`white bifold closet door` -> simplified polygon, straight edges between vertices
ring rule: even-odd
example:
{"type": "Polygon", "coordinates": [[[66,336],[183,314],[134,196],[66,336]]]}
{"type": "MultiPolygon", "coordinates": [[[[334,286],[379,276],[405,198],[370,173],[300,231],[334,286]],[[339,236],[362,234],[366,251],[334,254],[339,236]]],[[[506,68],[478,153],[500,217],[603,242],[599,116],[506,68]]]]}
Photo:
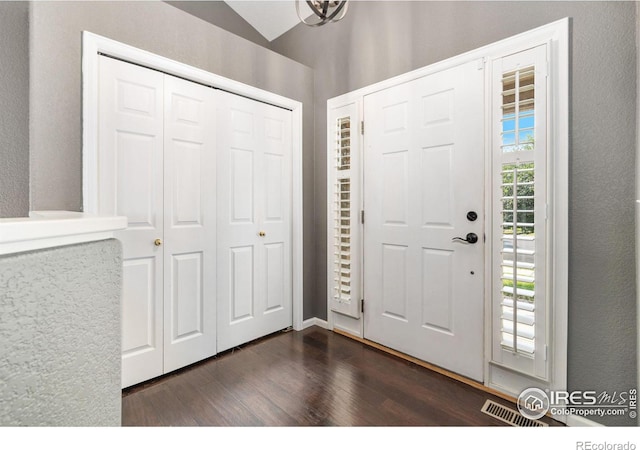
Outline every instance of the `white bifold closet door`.
{"type": "Polygon", "coordinates": [[[216,200],[215,163],[216,136],[215,115],[216,93],[212,88],[165,75],[165,93],[164,186],[164,372],[166,373],[216,354],[215,330],[216,300],[216,200]]]}
{"type": "Polygon", "coordinates": [[[215,248],[216,244],[215,119],[215,90],[148,69],[105,57],[100,57],[99,117],[99,213],[128,217],[128,228],[116,235],[123,245],[122,352],[122,386],[126,387],[171,371],[215,354],[216,276],[215,248]]]}
{"type": "Polygon", "coordinates": [[[481,64],[474,62],[446,70],[365,96],[364,100],[365,136],[364,167],[364,201],[366,217],[364,228],[364,283],[365,313],[364,334],[366,338],[477,380],[483,379],[483,241],[484,157],[483,72],[481,64]]]}
{"type": "Polygon", "coordinates": [[[218,351],[222,351],[292,325],[291,232],[291,111],[219,91],[218,102],[219,114],[218,127],[219,131],[217,155],[218,181],[218,302],[217,333],[218,351]]]}

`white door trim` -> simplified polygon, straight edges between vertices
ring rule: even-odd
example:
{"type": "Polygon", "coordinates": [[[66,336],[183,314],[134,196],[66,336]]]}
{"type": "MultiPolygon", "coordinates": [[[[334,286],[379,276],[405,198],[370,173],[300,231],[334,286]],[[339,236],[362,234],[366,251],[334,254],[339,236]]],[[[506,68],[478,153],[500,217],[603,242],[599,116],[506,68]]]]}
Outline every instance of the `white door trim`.
{"type": "MultiPolygon", "coordinates": [[[[548,385],[551,390],[567,390],[568,284],[568,233],[569,117],[569,41],[570,19],[565,18],[465,53],[359,89],[327,100],[328,115],[332,109],[350,102],[362,102],[362,98],[366,95],[475,60],[488,61],[547,43],[549,50],[549,99],[548,110],[551,125],[548,130],[548,144],[551,149],[549,194],[553,199],[553,227],[551,231],[551,272],[548,280],[551,285],[553,323],[550,327],[551,343],[549,350],[552,366],[548,385]]],[[[485,385],[516,397],[525,386],[518,383],[532,383],[532,378],[522,378],[517,374],[501,368],[490,362],[491,352],[491,317],[491,306],[490,295],[485,295],[485,385]]],[[[328,326],[362,336],[362,319],[354,319],[335,313],[328,306],[328,326]]],[[[490,152],[490,111],[487,111],[486,139],[485,148],[490,152]]],[[[485,179],[491,180],[490,153],[486,158],[485,179]]],[[[486,205],[491,205],[489,196],[485,201],[486,205]]],[[[492,245],[488,238],[487,249],[492,245]]]]}
{"type": "Polygon", "coordinates": [[[83,170],[83,213],[99,214],[98,205],[99,182],[98,177],[98,58],[100,53],[203,84],[291,110],[292,115],[292,276],[293,312],[293,329],[303,330],[303,258],[302,247],[303,237],[302,202],[302,103],[279,95],[220,76],[113,40],[87,31],[83,31],[82,61],[83,143],[82,148],[83,170]]]}

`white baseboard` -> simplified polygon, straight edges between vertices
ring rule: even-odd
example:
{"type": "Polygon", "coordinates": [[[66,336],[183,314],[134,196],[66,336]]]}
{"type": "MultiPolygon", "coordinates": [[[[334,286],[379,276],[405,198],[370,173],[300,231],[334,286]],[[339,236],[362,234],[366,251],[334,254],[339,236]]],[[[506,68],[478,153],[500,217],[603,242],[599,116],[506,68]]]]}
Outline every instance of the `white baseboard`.
{"type": "Polygon", "coordinates": [[[603,427],[606,426],[599,423],[589,419],[576,415],[569,415],[566,419],[566,425],[572,427],[603,427]]]}
{"type": "Polygon", "coordinates": [[[303,321],[303,324],[302,329],[305,329],[312,326],[318,326],[323,328],[326,329],[328,328],[328,322],[325,320],[320,319],[316,317],[312,317],[314,318],[307,319],[303,321]]]}

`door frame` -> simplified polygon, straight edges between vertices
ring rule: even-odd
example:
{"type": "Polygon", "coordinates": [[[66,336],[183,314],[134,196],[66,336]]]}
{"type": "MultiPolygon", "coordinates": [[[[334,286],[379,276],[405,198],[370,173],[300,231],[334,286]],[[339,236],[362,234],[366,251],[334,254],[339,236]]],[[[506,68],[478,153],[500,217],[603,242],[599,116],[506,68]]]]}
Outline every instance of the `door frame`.
{"type": "Polygon", "coordinates": [[[83,174],[82,174],[83,212],[100,215],[98,204],[99,183],[98,176],[98,119],[99,55],[104,55],[180,77],[184,79],[226,91],[290,110],[292,114],[292,276],[292,323],[295,330],[303,330],[303,225],[302,146],[302,103],[270,92],[193,67],[188,65],[87,31],[82,31],[82,107],[83,117],[82,148],[83,174]]]}
{"type": "MultiPolygon", "coordinates": [[[[479,70],[484,67],[486,75],[490,72],[489,62],[545,43],[548,47],[548,72],[549,90],[548,109],[550,124],[548,131],[548,142],[551,152],[549,179],[554,206],[551,233],[551,256],[549,260],[553,271],[550,277],[553,319],[549,327],[552,338],[549,347],[551,358],[551,372],[548,384],[495,364],[491,359],[492,314],[491,289],[491,270],[485,270],[484,309],[484,385],[516,398],[525,387],[540,383],[553,390],[567,390],[568,288],[568,232],[569,118],[569,48],[570,18],[565,18],[485,46],[327,100],[327,144],[331,143],[330,115],[332,110],[351,103],[357,103],[358,121],[362,121],[364,112],[364,96],[472,61],[477,60],[479,70]]],[[[327,323],[329,329],[336,329],[363,339],[364,320],[342,315],[331,310],[330,298],[327,294],[327,323]]],[[[485,185],[491,181],[492,156],[491,151],[491,78],[485,75],[485,166],[484,171],[485,185]]],[[[491,211],[491,189],[485,189],[485,211],[491,211]]],[[[484,230],[491,230],[490,214],[485,214],[484,230]]],[[[491,252],[485,251],[485,267],[491,267],[491,252]]],[[[329,277],[332,260],[327,251],[327,281],[329,277]]],[[[491,234],[487,232],[485,249],[492,248],[491,234]]],[[[332,186],[331,170],[327,170],[327,187],[332,186]]],[[[327,224],[327,244],[331,243],[330,224],[327,224]]],[[[327,147],[327,164],[330,164],[332,148],[327,147]]],[[[358,229],[361,234],[363,229],[362,223],[358,229]]],[[[363,155],[362,148],[358,155],[363,155]]]]}

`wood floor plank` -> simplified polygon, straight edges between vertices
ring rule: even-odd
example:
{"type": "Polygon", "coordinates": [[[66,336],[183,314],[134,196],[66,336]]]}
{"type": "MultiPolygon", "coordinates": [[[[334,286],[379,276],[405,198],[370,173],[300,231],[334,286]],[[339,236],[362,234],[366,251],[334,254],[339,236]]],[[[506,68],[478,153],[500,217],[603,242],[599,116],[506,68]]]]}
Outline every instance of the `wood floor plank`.
{"type": "MultiPolygon", "coordinates": [[[[241,403],[231,390],[226,388],[220,381],[214,379],[202,386],[197,387],[198,392],[212,404],[214,410],[223,420],[225,425],[231,426],[235,425],[250,426],[258,426],[263,425],[262,421],[247,407],[241,403]]],[[[198,420],[199,424],[212,426],[218,424],[209,422],[202,420],[198,420]]]]}
{"type": "Polygon", "coordinates": [[[159,420],[153,408],[150,408],[150,403],[141,395],[129,395],[122,398],[122,425],[149,426],[153,426],[158,424],[159,420]]]}
{"type": "Polygon", "coordinates": [[[251,408],[254,413],[261,419],[262,425],[271,426],[277,426],[287,424],[298,424],[297,420],[280,407],[274,399],[267,386],[261,385],[261,381],[264,372],[268,367],[261,360],[263,359],[260,354],[252,352],[249,348],[246,352],[252,357],[253,363],[248,367],[242,364],[229,366],[224,370],[219,370],[217,374],[217,380],[233,393],[234,396],[244,405],[251,408]]]}
{"type": "Polygon", "coordinates": [[[185,406],[177,396],[173,387],[165,384],[156,389],[152,389],[141,393],[148,402],[150,407],[154,413],[157,422],[152,425],[159,426],[197,426],[198,424],[191,414],[185,414],[185,406]]]}
{"type": "MultiPolygon", "coordinates": [[[[513,404],[461,382],[336,333],[313,326],[303,331],[278,333],[239,347],[147,383],[123,391],[122,413],[123,425],[140,426],[431,426],[505,426],[502,422],[482,413],[480,409],[487,397],[514,409],[513,404]]],[[[552,425],[562,425],[552,420],[552,425]]]]}

